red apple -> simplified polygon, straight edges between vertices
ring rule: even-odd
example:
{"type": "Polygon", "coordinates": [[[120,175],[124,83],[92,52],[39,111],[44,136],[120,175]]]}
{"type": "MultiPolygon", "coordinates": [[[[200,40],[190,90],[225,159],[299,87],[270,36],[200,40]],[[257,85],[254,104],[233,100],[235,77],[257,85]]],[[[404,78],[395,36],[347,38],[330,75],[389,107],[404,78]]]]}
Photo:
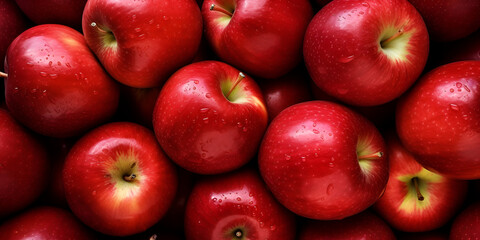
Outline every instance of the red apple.
{"type": "Polygon", "coordinates": [[[185,215],[185,230],[186,238],[190,240],[198,240],[202,239],[217,240],[226,240],[233,239],[237,240],[262,239],[272,239],[293,240],[295,236],[295,216],[278,203],[267,189],[257,172],[249,169],[220,175],[208,177],[198,182],[194,187],[187,203],[187,207],[185,215]]]}
{"type": "Polygon", "coordinates": [[[360,115],[341,105],[325,101],[311,101],[294,105],[281,112],[272,122],[269,126],[260,147],[259,158],[259,168],[264,180],[277,199],[285,206],[296,214],[309,218],[324,220],[341,219],[359,213],[373,204],[382,194],[388,179],[388,163],[386,159],[386,154],[385,144],[381,135],[371,122],[360,115]]]}
{"type": "Polygon", "coordinates": [[[420,13],[425,21],[431,39],[435,41],[451,41],[463,38],[474,32],[480,28],[480,1],[474,0],[444,0],[440,1],[434,0],[408,0],[420,13]]]}
{"type": "Polygon", "coordinates": [[[83,15],[83,31],[88,44],[113,78],[126,85],[139,88],[159,87],[177,69],[191,62],[197,51],[202,35],[202,20],[200,10],[196,2],[189,0],[135,1],[98,0],[89,0],[86,5],[83,15]]]}
{"type": "Polygon", "coordinates": [[[454,219],[451,227],[449,240],[459,240],[480,239],[480,201],[475,201],[477,202],[472,203],[457,216],[454,219]]]}
{"type": "Polygon", "coordinates": [[[309,25],[306,32],[303,50],[306,66],[314,82],[326,93],[342,101],[352,105],[369,106],[383,104],[399,96],[409,88],[420,75],[425,65],[428,56],[429,42],[427,30],[421,16],[407,0],[335,0],[328,4],[317,13],[309,25]]]}
{"type": "Polygon", "coordinates": [[[429,170],[451,178],[464,179],[480,179],[480,129],[478,122],[480,118],[480,95],[478,91],[480,84],[480,61],[463,61],[448,64],[437,68],[424,75],[419,81],[398,103],[396,115],[396,123],[398,135],[406,149],[416,156],[417,161],[429,170]]]}
{"type": "Polygon", "coordinates": [[[41,134],[56,137],[66,137],[75,136],[105,121],[112,116],[118,106],[119,90],[118,85],[106,73],[88,48],[82,35],[73,29],[65,26],[53,24],[46,24],[31,28],[21,34],[14,40],[9,48],[6,59],[6,71],[8,75],[5,82],[6,103],[12,114],[16,119],[31,129],[41,134]]]}
{"type": "Polygon", "coordinates": [[[380,239],[385,240],[395,240],[396,238],[390,227],[379,217],[369,211],[365,211],[342,220],[324,221],[318,221],[308,220],[300,231],[298,240],[328,240],[332,239],[339,240],[350,240],[354,239],[371,240],[376,240],[380,239]]]}
{"type": "Polygon", "coordinates": [[[440,63],[438,66],[441,65],[457,61],[472,60],[480,60],[480,31],[477,32],[465,38],[452,42],[445,43],[439,44],[439,47],[435,49],[440,63]]]}
{"type": "Polygon", "coordinates": [[[75,218],[71,213],[66,210],[52,207],[42,206],[27,211],[8,220],[0,225],[0,236],[4,239],[12,240],[17,239],[65,239],[86,240],[97,239],[94,233],[75,218]]]}
{"type": "Polygon", "coordinates": [[[49,164],[45,148],[32,135],[13,119],[7,111],[0,108],[0,203],[0,219],[24,208],[35,201],[38,196],[42,193],[47,183],[49,168],[49,164]]]}
{"type": "Polygon", "coordinates": [[[68,26],[80,31],[82,28],[82,14],[87,0],[44,0],[40,1],[36,0],[15,0],[18,5],[25,14],[37,25],[42,24],[60,24],[68,26]]]}
{"type": "Polygon", "coordinates": [[[4,67],[4,58],[6,54],[8,47],[13,40],[21,33],[28,28],[29,24],[27,19],[17,5],[16,5],[14,0],[0,0],[0,26],[2,26],[0,29],[0,71],[3,71],[4,67]]]}
{"type": "Polygon", "coordinates": [[[169,207],[174,197],[177,186],[177,176],[174,166],[165,156],[151,131],[137,124],[125,122],[117,122],[101,126],[84,135],[73,147],[66,159],[63,171],[64,186],[67,201],[74,214],[85,224],[98,231],[106,234],[118,236],[130,235],[144,231],[160,220],[169,207]]]}
{"type": "Polygon", "coordinates": [[[468,190],[468,181],[450,179],[441,175],[432,172],[422,167],[416,160],[401,144],[395,136],[389,136],[387,143],[390,169],[389,172],[389,178],[386,189],[382,197],[375,203],[374,208],[391,226],[399,230],[409,232],[424,232],[439,228],[445,225],[454,215],[458,211],[464,200],[468,190]]]}
{"type": "Polygon", "coordinates": [[[216,174],[233,170],[245,164],[255,155],[267,125],[267,112],[261,91],[253,79],[227,64],[216,61],[205,61],[191,64],[177,71],[166,83],[162,89],[156,103],[153,116],[153,124],[157,139],[168,156],[177,164],[189,171],[202,174],[216,174]]]}
{"type": "Polygon", "coordinates": [[[224,61],[250,74],[264,78],[277,78],[291,71],[302,60],[302,42],[306,28],[313,15],[312,8],[308,0],[298,0],[294,1],[286,0],[204,0],[202,8],[202,14],[204,21],[206,37],[216,54],[224,61]]]}

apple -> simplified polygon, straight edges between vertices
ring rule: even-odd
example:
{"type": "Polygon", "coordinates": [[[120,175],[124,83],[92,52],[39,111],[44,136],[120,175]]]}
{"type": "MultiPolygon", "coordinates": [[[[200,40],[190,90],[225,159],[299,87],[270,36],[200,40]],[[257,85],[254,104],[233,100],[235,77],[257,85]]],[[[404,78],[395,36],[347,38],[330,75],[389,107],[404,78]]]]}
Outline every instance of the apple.
{"type": "Polygon", "coordinates": [[[475,0],[444,0],[440,1],[434,0],[409,0],[410,3],[419,11],[423,18],[427,27],[430,36],[433,41],[451,41],[463,38],[474,32],[480,28],[480,2],[475,0]]]}
{"type": "Polygon", "coordinates": [[[222,240],[233,239],[238,240],[261,239],[274,239],[291,240],[295,239],[295,216],[278,203],[268,190],[257,172],[247,168],[239,171],[213,176],[208,176],[197,182],[192,191],[187,203],[185,215],[185,229],[186,239],[191,240],[209,239],[212,240],[222,240]]]}
{"type": "Polygon", "coordinates": [[[266,107],[261,91],[253,79],[229,65],[218,61],[204,61],[191,64],[184,67],[171,76],[162,89],[155,105],[153,116],[153,125],[156,136],[164,151],[175,163],[189,171],[201,174],[218,174],[236,169],[247,163],[255,155],[266,128],[268,119],[266,107]]]}
{"type": "Polygon", "coordinates": [[[32,27],[21,34],[13,41],[8,50],[5,62],[5,69],[8,76],[5,80],[6,105],[17,120],[36,132],[48,136],[62,138],[80,135],[87,130],[109,119],[115,112],[118,104],[119,90],[117,83],[108,76],[89,49],[82,35],[74,29],[65,26],[54,24],[46,24],[32,27]]]}
{"type": "Polygon", "coordinates": [[[291,106],[282,111],[270,124],[261,143],[258,160],[259,168],[263,178],[267,185],[279,202],[296,214],[304,217],[321,220],[329,220],[342,219],[358,213],[373,205],[384,191],[388,178],[388,165],[384,140],[372,123],[357,113],[339,104],[325,101],[310,101],[291,106]]]}
{"type": "Polygon", "coordinates": [[[28,28],[30,23],[20,9],[13,0],[0,0],[0,25],[2,26],[0,29],[0,71],[3,71],[4,67],[4,59],[7,49],[10,44],[17,36],[28,28]]]}
{"type": "Polygon", "coordinates": [[[143,88],[160,87],[171,74],[179,68],[191,62],[197,51],[202,35],[202,20],[200,10],[196,2],[189,0],[137,1],[97,0],[89,0],[86,5],[83,14],[83,31],[88,44],[110,75],[121,83],[132,87],[143,88]]]}
{"type": "Polygon", "coordinates": [[[68,26],[73,28],[81,32],[82,26],[82,14],[87,1],[88,0],[44,0],[40,1],[34,0],[14,0],[21,9],[34,23],[38,25],[43,24],[59,24],[68,26]]]}
{"type": "Polygon", "coordinates": [[[477,32],[459,40],[451,42],[445,43],[437,43],[438,47],[431,50],[435,50],[435,56],[439,56],[434,60],[438,60],[436,67],[449,63],[458,61],[471,60],[480,60],[480,31],[477,32]]]}
{"type": "Polygon", "coordinates": [[[13,213],[23,209],[35,201],[45,188],[47,183],[50,165],[47,157],[47,153],[45,149],[34,136],[13,119],[7,110],[0,108],[0,204],[0,219],[12,214],[13,213]]]}
{"type": "Polygon", "coordinates": [[[457,212],[463,203],[468,190],[468,181],[450,179],[441,175],[432,172],[422,167],[410,153],[402,146],[397,137],[392,134],[387,139],[387,147],[389,159],[389,178],[385,192],[379,200],[374,204],[374,208],[378,214],[384,218],[393,228],[407,232],[424,232],[439,228],[445,225],[457,212]]]}
{"type": "Polygon", "coordinates": [[[429,47],[429,40],[427,30],[421,16],[407,0],[336,0],[331,2],[319,11],[310,23],[306,31],[303,49],[305,63],[309,73],[316,85],[328,94],[344,102],[352,105],[367,106],[379,105],[390,101],[398,97],[408,89],[420,75],[426,63],[429,47]]]}
{"type": "Polygon", "coordinates": [[[152,131],[140,125],[127,122],[116,122],[100,126],[83,136],[72,148],[65,161],[63,172],[64,187],[67,201],[72,211],[81,221],[95,230],[109,235],[120,236],[130,235],[144,231],[158,222],[168,209],[175,195],[177,187],[177,175],[174,166],[165,155],[158,144],[152,131]]]}
{"type": "Polygon", "coordinates": [[[299,64],[302,58],[302,44],[305,31],[313,15],[313,11],[309,0],[298,0],[294,1],[286,0],[204,0],[202,8],[205,36],[220,59],[256,77],[269,78],[277,78],[288,73],[299,64]]]}
{"type": "Polygon", "coordinates": [[[330,240],[328,239],[343,240],[359,239],[366,240],[375,240],[379,239],[388,240],[395,240],[396,238],[393,232],[387,223],[386,223],[379,217],[367,210],[360,213],[341,220],[321,221],[308,220],[300,230],[299,236],[298,240],[323,240],[321,239],[330,240]]]}
{"type": "Polygon", "coordinates": [[[454,218],[450,231],[449,240],[479,239],[480,233],[480,201],[475,202],[470,204],[467,208],[460,212],[460,214],[454,218]]]}
{"type": "Polygon", "coordinates": [[[96,239],[95,233],[86,227],[80,222],[71,213],[66,210],[58,208],[45,206],[42,206],[30,209],[6,221],[0,225],[0,235],[4,239],[68,239],[85,240],[96,239]]]}
{"type": "Polygon", "coordinates": [[[447,177],[459,179],[476,179],[480,178],[480,127],[478,123],[480,116],[480,95],[478,91],[480,84],[480,61],[460,61],[441,66],[427,73],[419,81],[410,91],[399,100],[396,113],[396,126],[399,137],[406,149],[413,154],[421,165],[429,170],[447,177]]]}

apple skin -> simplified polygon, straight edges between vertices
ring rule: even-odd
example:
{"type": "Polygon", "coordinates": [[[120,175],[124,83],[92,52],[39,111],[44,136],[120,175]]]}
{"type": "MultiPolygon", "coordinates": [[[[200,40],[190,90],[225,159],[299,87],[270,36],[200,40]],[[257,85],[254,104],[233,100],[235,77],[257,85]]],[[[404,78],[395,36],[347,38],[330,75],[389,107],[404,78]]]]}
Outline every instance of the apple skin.
{"type": "Polygon", "coordinates": [[[440,1],[432,0],[408,0],[421,14],[427,27],[430,37],[434,41],[444,41],[444,42],[456,40],[466,37],[480,28],[480,2],[473,0],[444,0],[440,1]]]}
{"type": "Polygon", "coordinates": [[[184,67],[171,76],[162,89],[157,100],[153,115],[153,125],[157,139],[164,150],[173,161],[186,170],[200,174],[216,174],[236,169],[247,163],[255,155],[266,128],[268,118],[265,103],[260,89],[253,79],[246,75],[234,89],[228,100],[226,96],[239,77],[239,71],[230,65],[216,61],[204,61],[191,64],[184,67]]]}
{"type": "Polygon", "coordinates": [[[205,36],[220,59],[254,76],[264,78],[277,78],[286,74],[299,64],[302,58],[302,46],[305,30],[313,15],[313,10],[308,0],[298,0],[294,1],[286,0],[204,0],[202,8],[202,14],[204,22],[205,36]],[[226,9],[235,13],[231,17],[221,12],[210,9],[213,4],[218,7],[226,9]]]}
{"type": "Polygon", "coordinates": [[[0,225],[0,235],[4,239],[12,240],[17,239],[68,239],[85,240],[98,239],[94,232],[86,227],[68,211],[60,208],[45,206],[40,206],[26,211],[6,221],[0,225]]]}
{"type": "Polygon", "coordinates": [[[177,174],[174,166],[165,155],[158,144],[153,133],[141,125],[125,122],[116,122],[100,126],[85,135],[73,146],[66,159],[63,172],[64,187],[67,201],[74,214],[83,222],[95,230],[109,235],[120,236],[130,235],[144,231],[158,222],[168,209],[175,195],[177,187],[177,174]],[[127,181],[124,177],[131,174],[137,175],[133,180],[127,181]]]}
{"type": "Polygon", "coordinates": [[[82,26],[82,14],[87,0],[45,0],[41,1],[31,0],[14,0],[20,8],[27,16],[30,19],[37,25],[44,24],[59,24],[68,26],[73,28],[81,32],[82,26]]]}
{"type": "Polygon", "coordinates": [[[480,178],[480,130],[478,122],[480,118],[480,95],[478,91],[480,87],[480,61],[460,61],[441,66],[427,73],[419,81],[410,91],[399,100],[396,113],[396,126],[398,135],[405,148],[415,156],[417,161],[427,169],[445,176],[458,179],[476,179],[480,178]]]}
{"type": "Polygon", "coordinates": [[[395,240],[396,238],[392,230],[387,223],[385,223],[382,219],[371,212],[367,210],[360,213],[342,220],[324,221],[317,221],[309,220],[304,224],[302,229],[300,229],[298,240],[327,240],[331,239],[342,240],[360,239],[365,240],[375,240],[379,239],[386,240],[395,240]]]}
{"type": "Polygon", "coordinates": [[[7,52],[5,69],[8,75],[5,81],[5,87],[6,103],[13,116],[20,122],[36,132],[48,136],[61,138],[79,135],[89,129],[109,119],[115,112],[118,104],[119,94],[119,88],[116,82],[108,76],[87,46],[82,35],[74,29],[65,26],[54,24],[37,25],[27,30],[18,36],[12,43],[7,52]]]}
{"type": "Polygon", "coordinates": [[[0,183],[0,219],[24,208],[33,203],[46,187],[49,172],[50,164],[47,157],[47,153],[44,146],[40,144],[34,136],[13,119],[7,110],[0,108],[0,183]]]}
{"type": "Polygon", "coordinates": [[[296,214],[304,217],[321,220],[332,220],[341,219],[358,213],[373,205],[383,192],[388,179],[388,165],[384,140],[373,124],[360,115],[341,105],[325,101],[311,101],[294,105],[281,112],[270,124],[261,143],[258,162],[260,171],[267,185],[279,202],[296,214]],[[377,153],[376,158],[366,159],[362,156],[377,153]]]}
{"type": "Polygon", "coordinates": [[[317,13],[309,25],[306,32],[303,49],[305,63],[309,73],[316,85],[328,94],[348,104],[362,106],[368,106],[379,105],[391,101],[405,92],[415,81],[421,73],[427,61],[429,46],[429,40],[427,30],[420,15],[411,4],[404,0],[337,0],[328,4],[317,13]],[[400,30],[403,34],[395,38],[388,44],[382,47],[382,42],[395,35],[400,30]]]}
{"type": "Polygon", "coordinates": [[[461,211],[459,215],[455,217],[451,226],[449,240],[458,240],[477,239],[480,235],[480,201],[475,201],[477,202],[472,203],[463,210],[461,211]]]}
{"type": "Polygon", "coordinates": [[[395,229],[407,232],[424,232],[439,228],[443,226],[457,213],[464,201],[468,190],[468,182],[463,180],[457,180],[448,178],[429,171],[421,166],[415,159],[401,144],[396,136],[392,134],[387,139],[387,144],[390,170],[389,171],[389,178],[386,189],[383,195],[373,206],[376,212],[384,219],[395,229]],[[418,182],[420,195],[422,193],[423,200],[418,199],[417,192],[413,180],[415,177],[418,182]]]}
{"type": "Polygon", "coordinates": [[[191,0],[136,1],[132,0],[121,1],[113,0],[89,0],[86,5],[83,15],[83,31],[87,42],[109,74],[121,83],[132,87],[143,88],[160,87],[168,78],[173,73],[179,68],[191,62],[198,49],[202,34],[202,20],[200,10],[197,4],[191,0]],[[96,27],[92,27],[91,23],[96,23],[96,27]]]}
{"type": "Polygon", "coordinates": [[[291,240],[295,239],[295,216],[278,203],[268,190],[257,172],[247,168],[237,171],[220,175],[205,177],[196,183],[188,200],[185,216],[185,229],[186,239],[191,240],[198,240],[203,239],[216,240],[239,239],[237,240],[258,239],[274,239],[291,240]],[[236,230],[242,230],[243,237],[235,237],[236,230]]]}

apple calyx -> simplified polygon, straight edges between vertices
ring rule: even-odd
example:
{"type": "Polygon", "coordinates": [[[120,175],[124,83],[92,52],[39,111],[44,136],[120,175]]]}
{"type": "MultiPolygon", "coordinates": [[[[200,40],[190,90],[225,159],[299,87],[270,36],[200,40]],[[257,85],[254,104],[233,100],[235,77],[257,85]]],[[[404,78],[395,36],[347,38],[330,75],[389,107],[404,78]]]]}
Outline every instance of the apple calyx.
{"type": "Polygon", "coordinates": [[[420,191],[419,186],[419,181],[418,177],[413,177],[411,180],[414,185],[416,191],[417,197],[417,198],[419,201],[423,201],[424,199],[424,198],[420,191]]]}
{"type": "Polygon", "coordinates": [[[5,73],[0,71],[0,77],[3,78],[7,78],[8,76],[9,75],[5,73]]]}
{"type": "Polygon", "coordinates": [[[232,17],[234,12],[235,11],[231,12],[221,7],[219,7],[214,4],[212,4],[209,9],[211,11],[217,11],[225,14],[229,16],[230,17],[232,17]]]}
{"type": "Polygon", "coordinates": [[[233,91],[238,85],[245,77],[245,75],[241,72],[239,72],[239,75],[237,79],[234,84],[226,95],[226,98],[230,100],[230,95],[233,91]]]}
{"type": "Polygon", "coordinates": [[[98,26],[96,22],[93,22],[89,25],[94,28],[100,33],[100,37],[102,38],[102,42],[103,42],[105,46],[114,47],[116,47],[117,43],[115,36],[112,31],[103,29],[98,26]]]}

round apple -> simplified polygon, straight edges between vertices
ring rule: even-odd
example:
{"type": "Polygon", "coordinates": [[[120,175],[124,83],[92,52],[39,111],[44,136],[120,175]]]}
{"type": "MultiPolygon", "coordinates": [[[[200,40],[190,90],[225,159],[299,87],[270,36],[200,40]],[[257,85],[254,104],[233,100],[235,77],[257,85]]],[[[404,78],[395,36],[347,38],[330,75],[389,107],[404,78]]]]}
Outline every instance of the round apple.
{"type": "Polygon", "coordinates": [[[72,211],[81,221],[95,230],[109,235],[122,236],[143,232],[157,222],[165,214],[173,200],[177,187],[177,176],[176,169],[162,151],[152,131],[135,123],[121,122],[105,124],[86,134],[73,146],[66,159],[63,171],[64,186],[67,201],[72,211]]]}
{"type": "Polygon", "coordinates": [[[358,213],[373,205],[383,192],[388,179],[388,163],[386,159],[386,154],[385,144],[381,135],[371,122],[360,115],[341,105],[325,101],[311,101],[294,105],[282,111],[270,124],[260,147],[259,158],[259,168],[264,180],[277,199],[286,207],[298,215],[315,219],[324,220],[341,219],[358,213]]]}
{"type": "Polygon", "coordinates": [[[352,105],[368,106],[384,104],[398,97],[410,87],[420,75],[426,63],[429,47],[429,40],[427,30],[421,16],[407,0],[336,0],[328,4],[317,13],[309,25],[305,35],[303,50],[306,67],[316,85],[328,94],[342,101],[352,105]]]}
{"type": "Polygon", "coordinates": [[[456,216],[451,226],[449,239],[452,240],[478,239],[480,232],[480,202],[477,201],[469,205],[456,216]]]}

